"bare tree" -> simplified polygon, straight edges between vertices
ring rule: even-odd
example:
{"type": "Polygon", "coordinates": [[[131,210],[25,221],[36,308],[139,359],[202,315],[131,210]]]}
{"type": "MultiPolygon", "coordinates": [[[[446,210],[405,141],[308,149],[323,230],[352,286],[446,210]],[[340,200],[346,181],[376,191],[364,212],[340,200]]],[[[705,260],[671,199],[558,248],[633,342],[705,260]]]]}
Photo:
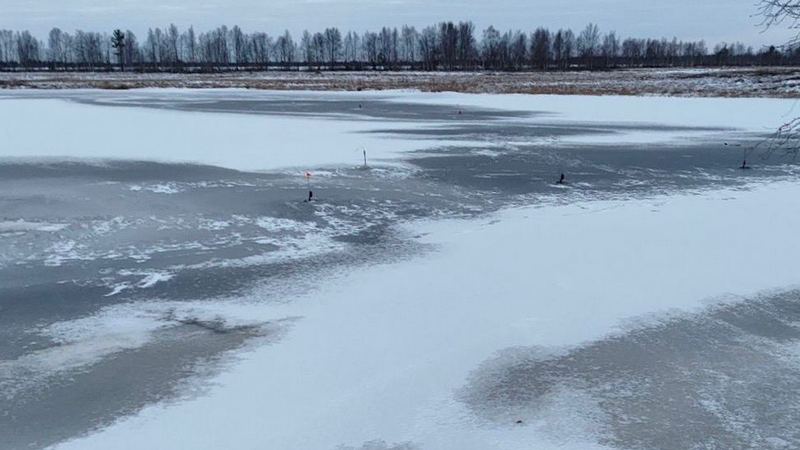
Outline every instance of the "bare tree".
{"type": "MultiPolygon", "coordinates": [[[[135,64],[140,64],[142,61],[142,57],[139,45],[137,41],[137,37],[132,31],[128,30],[125,35],[125,39],[126,45],[124,48],[125,52],[124,53],[125,64],[129,66],[133,66],[135,64]]],[[[67,38],[69,37],[67,34],[67,38]]]]}
{"type": "Polygon", "coordinates": [[[17,60],[22,67],[30,67],[41,59],[40,50],[41,47],[38,41],[28,30],[16,34],[17,50],[17,60]]]}
{"type": "Polygon", "coordinates": [[[437,32],[435,28],[430,26],[423,29],[419,37],[418,45],[423,65],[424,70],[436,70],[438,67],[438,51],[437,32]]]}
{"type": "Polygon", "coordinates": [[[472,22],[466,21],[468,22],[459,22],[458,27],[457,46],[456,59],[459,65],[462,69],[471,65],[469,61],[474,61],[477,55],[477,51],[474,34],[475,27],[472,22]]]}
{"type": "Polygon", "coordinates": [[[180,34],[178,29],[175,24],[170,24],[165,37],[167,44],[167,53],[169,56],[167,60],[172,64],[180,62],[180,56],[178,47],[180,34]]]}
{"type": "Polygon", "coordinates": [[[419,34],[414,27],[404,26],[403,25],[401,33],[401,54],[400,58],[407,63],[415,63],[418,59],[418,48],[419,34]]]}
{"type": "Polygon", "coordinates": [[[349,30],[345,37],[343,42],[344,52],[344,56],[343,56],[345,63],[354,63],[361,60],[361,56],[360,52],[361,42],[359,35],[355,32],[349,30]]]}
{"type": "Polygon", "coordinates": [[[311,42],[311,52],[313,56],[313,61],[316,65],[316,70],[321,70],[322,65],[325,59],[325,38],[323,34],[319,32],[313,34],[311,42]]]}
{"type": "Polygon", "coordinates": [[[250,59],[253,63],[257,64],[267,70],[270,58],[270,50],[272,46],[272,42],[270,36],[266,33],[256,32],[251,35],[249,39],[249,50],[251,54],[250,59]]]}
{"type": "Polygon", "coordinates": [[[279,60],[286,71],[295,59],[295,53],[296,45],[289,31],[287,29],[283,35],[278,38],[276,44],[276,51],[279,60]]]}
{"type": "Polygon", "coordinates": [[[568,29],[565,30],[563,35],[562,56],[564,60],[564,68],[566,69],[570,67],[571,60],[574,55],[576,47],[576,41],[575,36],[572,30],[568,29]]]}
{"type": "Polygon", "coordinates": [[[491,26],[483,31],[482,48],[481,50],[484,68],[488,68],[497,69],[501,68],[502,61],[503,45],[502,38],[498,30],[491,26]]]}
{"type": "Polygon", "coordinates": [[[590,23],[580,34],[577,39],[576,44],[578,54],[584,60],[584,64],[590,68],[592,67],[592,62],[597,53],[600,41],[600,34],[598,26],[590,23]]]}
{"type": "Polygon", "coordinates": [[[145,56],[146,60],[152,63],[154,69],[157,68],[160,57],[159,52],[159,47],[156,35],[152,28],[148,30],[147,37],[145,41],[145,56]]]}
{"type": "Polygon", "coordinates": [[[185,54],[184,56],[185,60],[193,64],[197,62],[197,41],[194,29],[191,25],[183,36],[183,47],[185,50],[185,54]]]}
{"type": "MultiPolygon", "coordinates": [[[[54,28],[49,32],[48,39],[48,56],[53,67],[59,66],[65,67],[68,61],[68,35],[58,28],[54,28]]],[[[2,62],[2,58],[0,58],[0,62],[2,62]]]]}
{"type": "Polygon", "coordinates": [[[455,68],[459,41],[459,33],[457,28],[453,22],[443,22],[439,24],[439,34],[438,38],[439,46],[439,53],[442,59],[442,62],[447,70],[452,70],[455,68]]]}
{"type": "Polygon", "coordinates": [[[543,70],[546,69],[551,57],[551,42],[550,32],[544,28],[538,28],[533,34],[531,38],[531,57],[533,65],[543,70]]]}
{"type": "Polygon", "coordinates": [[[331,70],[333,70],[337,61],[340,57],[342,49],[342,35],[338,28],[335,27],[331,28],[327,28],[324,33],[324,44],[325,54],[331,70]]]}
{"type": "Polygon", "coordinates": [[[383,27],[378,37],[379,59],[382,65],[388,65],[391,69],[396,65],[398,58],[397,52],[398,38],[397,30],[386,27],[383,27]]]}
{"type": "Polygon", "coordinates": [[[371,65],[373,70],[376,70],[380,62],[379,36],[373,32],[365,32],[361,40],[362,42],[362,51],[367,63],[371,65]]]}
{"type": "Polygon", "coordinates": [[[11,64],[16,60],[14,47],[15,43],[14,38],[14,32],[11,30],[0,30],[0,63],[5,64],[11,64]]]}
{"type": "Polygon", "coordinates": [[[314,59],[312,39],[312,35],[308,30],[304,30],[300,40],[299,47],[303,60],[309,66],[313,63],[314,59]]]}
{"type": "Polygon", "coordinates": [[[230,32],[230,42],[232,46],[233,60],[237,67],[237,69],[241,66],[247,63],[247,42],[244,34],[240,27],[234,26],[230,32]]]}
{"type": "Polygon", "coordinates": [[[619,56],[620,48],[619,40],[613,30],[605,35],[604,39],[602,44],[601,53],[605,60],[604,62],[606,67],[611,66],[616,58],[619,56]]]}
{"type": "Polygon", "coordinates": [[[509,62],[512,68],[518,71],[524,69],[528,56],[528,50],[527,35],[520,31],[515,31],[509,40],[509,62]]]}

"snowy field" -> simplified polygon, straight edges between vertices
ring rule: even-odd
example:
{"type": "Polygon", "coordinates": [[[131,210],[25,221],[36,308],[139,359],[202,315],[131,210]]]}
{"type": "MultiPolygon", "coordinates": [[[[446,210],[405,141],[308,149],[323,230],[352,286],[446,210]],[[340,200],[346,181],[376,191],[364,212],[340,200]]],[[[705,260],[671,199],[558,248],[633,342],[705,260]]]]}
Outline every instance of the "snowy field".
{"type": "Polygon", "coordinates": [[[0,448],[115,449],[382,449],[793,448],[800,445],[800,337],[797,280],[791,259],[800,251],[797,171],[793,161],[746,151],[797,112],[793,100],[437,94],[408,91],[358,93],[140,90],[118,91],[5,92],[0,97],[0,300],[0,432],[0,448]],[[316,201],[304,204],[309,170],[316,201]],[[738,170],[745,153],[753,170],[738,170]]]}

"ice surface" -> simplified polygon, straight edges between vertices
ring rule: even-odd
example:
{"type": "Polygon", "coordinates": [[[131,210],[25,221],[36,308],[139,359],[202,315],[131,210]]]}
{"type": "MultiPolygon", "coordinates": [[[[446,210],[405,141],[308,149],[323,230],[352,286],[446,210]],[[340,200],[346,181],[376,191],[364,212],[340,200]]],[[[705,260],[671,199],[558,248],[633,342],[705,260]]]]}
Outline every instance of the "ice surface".
{"type": "Polygon", "coordinates": [[[137,348],[147,343],[153,330],[165,325],[152,314],[143,314],[127,304],[106,309],[92,316],[66,322],[58,322],[43,328],[40,333],[59,345],[30,353],[16,359],[0,361],[0,392],[10,397],[22,390],[28,390],[46,382],[55,375],[99,362],[105,356],[127,349],[137,348]]]}
{"type": "MultiPolygon", "coordinates": [[[[535,414],[488,419],[459,395],[480,365],[513,347],[566,348],[604,339],[626,320],[672,310],[697,311],[709,300],[744,296],[797,283],[791,259],[800,249],[796,236],[800,215],[793,206],[800,189],[794,181],[753,186],[753,190],[700,191],[627,201],[583,201],[570,205],[506,210],[479,220],[452,220],[405,224],[391,231],[435,251],[412,260],[370,265],[316,279],[316,271],[292,289],[233,293],[227,284],[213,292],[247,297],[196,301],[212,285],[189,279],[197,289],[182,302],[150,298],[142,289],[170,296],[184,271],[214,268],[224,272],[301,259],[320,260],[350,247],[345,238],[372,226],[397,224],[402,208],[379,208],[368,202],[315,203],[293,218],[268,216],[260,196],[273,188],[266,173],[266,182],[220,180],[255,187],[260,200],[244,213],[172,215],[172,206],[162,206],[167,215],[135,217],[119,202],[117,209],[61,226],[59,218],[46,222],[1,218],[0,237],[29,233],[44,250],[25,257],[54,271],[131,259],[131,264],[101,272],[102,309],[73,320],[61,320],[40,330],[59,347],[32,351],[0,365],[0,383],[45,383],[53,374],[86,368],[122,352],[148,345],[161,329],[179,324],[237,326],[289,321],[296,325],[278,343],[252,350],[227,372],[215,377],[209,395],[175,404],[156,404],[89,437],[62,444],[60,448],[189,448],[374,449],[597,448],[604,418],[595,398],[578,389],[562,388],[549,393],[535,414]],[[209,253],[204,259],[146,268],[161,254],[190,250],[209,253]],[[141,235],[150,232],[154,238],[139,245],[116,245],[116,234],[141,235]],[[215,251],[241,242],[259,251],[218,255],[215,251]],[[117,304],[131,294],[147,297],[147,301],[117,304]],[[168,231],[184,239],[156,239],[168,231]],[[75,229],[91,230],[92,235],[70,233],[75,229]]],[[[371,158],[402,158],[411,150],[459,144],[480,121],[459,123],[458,138],[432,133],[436,140],[417,139],[432,127],[449,127],[444,119],[393,120],[330,114],[325,117],[240,114],[90,105],[57,99],[0,99],[0,121],[19,126],[0,128],[0,139],[9,144],[3,155],[21,158],[75,159],[103,166],[105,158],[196,162],[245,170],[276,169],[298,175],[293,190],[304,191],[303,170],[315,166],[314,179],[343,184],[341,171],[326,165],[352,167],[361,163],[361,147],[368,146],[371,158]],[[53,130],[42,132],[41,123],[59,123],[53,130]]],[[[503,123],[583,125],[582,132],[553,139],[549,131],[514,134],[513,142],[504,142],[500,125],[493,141],[468,143],[490,161],[456,182],[529,176],[536,161],[516,160],[500,171],[504,150],[562,143],[651,143],[722,139],[732,135],[769,132],[792,108],[793,100],[697,99],[434,94],[411,92],[378,93],[284,93],[280,96],[335,101],[359,99],[443,105],[446,112],[471,107],[530,112],[492,120],[503,123]]],[[[192,191],[216,183],[145,179],[117,185],[133,207],[203,203],[192,191]]],[[[398,191],[409,186],[408,172],[371,169],[375,177],[399,177],[398,191]]],[[[212,92],[167,91],[158,95],[200,99],[212,92]]],[[[621,179],[619,193],[644,180],[635,176],[621,179]]],[[[444,195],[417,188],[407,194],[444,195]]],[[[240,191],[222,202],[246,200],[240,191]]],[[[419,162],[429,180],[437,173],[419,162]]],[[[476,169],[475,159],[466,159],[465,167],[476,169]]],[[[248,92],[231,93],[249,99],[248,92]]]]}
{"type": "Polygon", "coordinates": [[[720,136],[712,129],[726,130],[730,140],[730,130],[763,134],[775,131],[795,109],[796,101],[787,99],[753,98],[679,98],[669,97],[526,95],[518,94],[476,94],[440,93],[435,95],[422,93],[409,93],[392,97],[394,101],[439,105],[443,104],[458,107],[478,107],[544,113],[545,117],[538,117],[528,120],[546,124],[570,123],[593,124],[639,124],[655,124],[663,126],[709,128],[696,131],[678,130],[659,132],[630,129],[618,135],[602,136],[580,136],[565,138],[561,142],[600,143],[654,143],[681,139],[720,136]]]}
{"type": "Polygon", "coordinates": [[[790,206],[800,193],[800,186],[790,181],[742,189],[656,197],[646,200],[587,202],[564,206],[505,210],[489,219],[439,221],[410,226],[405,230],[439,249],[422,259],[375,266],[340,276],[289,304],[263,306],[248,304],[235,314],[252,318],[302,317],[280,344],[254,350],[228,372],[218,376],[209,395],[179,404],[154,406],[99,433],[57,446],[62,449],[205,448],[257,449],[266,446],[287,449],[354,447],[414,445],[419,448],[466,449],[598,448],[597,426],[591,419],[592,399],[571,391],[554,392],[534,421],[485,422],[459,401],[457,393],[464,386],[473,370],[500,350],[516,346],[565,347],[605,337],[628,319],[673,310],[696,311],[727,294],[729,299],[796,283],[793,259],[800,249],[800,241],[793,238],[800,223],[800,212],[790,206]]]}
{"type": "MultiPolygon", "coordinates": [[[[254,171],[285,167],[312,168],[321,165],[356,165],[362,160],[361,148],[366,147],[374,159],[395,156],[400,152],[423,148],[425,143],[382,139],[378,136],[359,133],[380,128],[382,124],[359,122],[351,120],[317,120],[308,118],[263,116],[217,113],[173,111],[87,105],[52,99],[16,99],[0,97],[0,119],[5,123],[15,123],[14,127],[0,127],[0,140],[4,141],[3,157],[100,158],[193,162],[254,171]],[[42,133],[41,124],[58,123],[58,128],[42,133]],[[124,139],[128,134],[135,134],[137,139],[124,139]]],[[[159,193],[175,193],[174,186],[160,185],[146,188],[159,193]]]]}
{"type": "MultiPolygon", "coordinates": [[[[59,99],[25,98],[3,93],[0,97],[0,122],[16,124],[12,127],[0,127],[0,138],[4,143],[3,157],[40,158],[108,158],[202,163],[243,170],[265,170],[286,167],[305,169],[326,165],[351,166],[361,164],[361,149],[367,148],[371,159],[397,159],[407,152],[442,145],[475,144],[454,139],[433,141],[383,138],[381,130],[419,130],[423,128],[453,125],[452,121],[433,120],[424,124],[397,120],[360,120],[352,114],[329,113],[326,119],[306,117],[296,114],[277,115],[232,114],[221,112],[198,112],[81,104],[59,99]],[[41,124],[58,123],[57,128],[42,133],[41,124]],[[135,133],[136,139],[124,138],[135,133]]],[[[684,129],[647,131],[634,127],[603,135],[575,135],[554,141],[548,137],[527,142],[542,145],[561,143],[652,143],[703,138],[721,140],[721,129],[742,132],[767,133],[776,129],[792,110],[795,102],[787,99],[626,97],[612,96],[541,96],[502,94],[425,93],[406,91],[373,93],[341,92],[337,93],[291,92],[250,94],[234,90],[229,94],[243,97],[275,96],[279,99],[361,101],[377,100],[452,107],[453,111],[469,106],[540,114],[515,121],[538,124],[631,125],[655,125],[700,128],[695,130],[684,129]]],[[[172,96],[189,103],[195,97],[198,101],[220,92],[211,90],[165,90],[159,94],[162,102],[172,96]]],[[[179,192],[173,184],[135,186],[131,188],[167,194],[179,192]]],[[[106,105],[127,99],[125,93],[117,97],[103,98],[106,105]]],[[[482,142],[487,147],[510,144],[503,142],[482,142]]]]}

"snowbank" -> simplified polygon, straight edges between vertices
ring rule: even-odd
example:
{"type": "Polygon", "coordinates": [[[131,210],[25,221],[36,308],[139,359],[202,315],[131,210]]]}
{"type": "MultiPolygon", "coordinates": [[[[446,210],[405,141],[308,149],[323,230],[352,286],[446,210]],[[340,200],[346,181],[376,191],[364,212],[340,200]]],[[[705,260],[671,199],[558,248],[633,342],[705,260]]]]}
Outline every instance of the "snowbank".
{"type": "Polygon", "coordinates": [[[800,183],[778,182],[747,189],[659,197],[647,200],[589,202],[564,206],[506,210],[489,219],[473,221],[451,220],[413,225],[407,231],[438,248],[434,253],[411,261],[376,266],[330,280],[318,290],[284,304],[221,304],[219,313],[268,320],[284,317],[302,317],[281,342],[251,351],[229,371],[217,377],[208,395],[176,404],[153,406],[94,435],[59,445],[58,449],[221,449],[333,449],[340,445],[358,447],[378,439],[390,444],[410,443],[426,449],[473,449],[596,448],[593,425],[573,415],[583,400],[567,391],[556,396],[553,404],[545,405],[538,423],[491,425],[480,421],[457,400],[457,393],[473,369],[498,351],[513,346],[572,346],[607,335],[628,319],[676,309],[695,310],[712,301],[725,301],[769,289],[786,287],[797,282],[794,259],[800,250],[800,240],[795,238],[800,222],[800,210],[792,206],[800,193],[800,183]]]}

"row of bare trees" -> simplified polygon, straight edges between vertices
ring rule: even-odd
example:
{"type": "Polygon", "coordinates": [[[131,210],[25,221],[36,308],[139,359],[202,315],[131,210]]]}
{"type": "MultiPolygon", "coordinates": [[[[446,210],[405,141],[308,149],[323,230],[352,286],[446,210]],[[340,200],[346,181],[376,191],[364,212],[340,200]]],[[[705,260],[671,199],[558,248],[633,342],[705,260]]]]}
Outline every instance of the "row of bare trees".
{"type": "Polygon", "coordinates": [[[351,31],[344,33],[334,27],[315,33],[305,31],[297,40],[287,31],[277,37],[261,32],[246,33],[238,25],[231,28],[224,26],[198,34],[193,27],[180,31],[177,26],[149,29],[143,40],[130,31],[114,30],[111,34],[80,31],[70,33],[54,28],[43,42],[27,31],[0,30],[0,70],[115,70],[164,71],[299,69],[324,70],[557,70],[626,67],[648,67],[794,64],[800,62],[800,50],[783,50],[773,47],[755,50],[740,43],[721,43],[710,49],[704,41],[686,42],[675,39],[653,39],[621,38],[613,31],[604,33],[592,23],[577,34],[568,29],[551,30],[539,28],[530,33],[519,31],[501,31],[492,26],[479,31],[472,22],[444,22],[419,30],[411,26],[358,33],[351,31]]]}

